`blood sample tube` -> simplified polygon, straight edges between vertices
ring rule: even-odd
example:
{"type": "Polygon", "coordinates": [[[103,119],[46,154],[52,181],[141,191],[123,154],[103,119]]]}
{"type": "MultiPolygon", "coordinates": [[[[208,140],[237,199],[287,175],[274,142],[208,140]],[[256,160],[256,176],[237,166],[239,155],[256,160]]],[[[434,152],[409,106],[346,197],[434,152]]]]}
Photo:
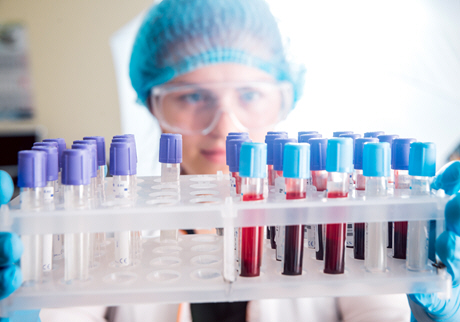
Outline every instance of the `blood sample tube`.
{"type": "MultiPolygon", "coordinates": [[[[436,170],[436,148],[434,143],[428,142],[414,142],[410,145],[409,168],[409,174],[411,182],[411,195],[417,196],[430,195],[430,185],[436,170]]],[[[427,268],[429,252],[429,247],[430,221],[425,220],[421,221],[408,221],[407,249],[407,258],[406,265],[409,270],[418,271],[424,270],[427,268]]]]}
{"type": "MultiPolygon", "coordinates": [[[[230,177],[230,193],[232,197],[240,196],[241,190],[241,179],[239,175],[239,155],[242,142],[252,142],[247,135],[234,135],[236,134],[227,136],[226,143],[226,162],[229,167],[230,177]]],[[[235,133],[234,131],[230,133],[235,133]]]]}
{"type": "MultiPolygon", "coordinates": [[[[397,138],[393,140],[392,151],[392,168],[394,169],[395,177],[395,195],[398,196],[403,189],[407,190],[410,189],[410,178],[408,173],[409,165],[410,143],[417,141],[412,138],[397,138]]],[[[406,259],[407,247],[407,230],[408,224],[407,220],[402,222],[394,222],[393,237],[393,257],[399,259],[406,259]]]]}
{"type": "MultiPolygon", "coordinates": [[[[275,195],[277,199],[284,200],[285,198],[285,180],[283,176],[283,164],[284,148],[285,144],[290,143],[297,143],[297,139],[293,138],[275,138],[273,145],[273,166],[275,174],[275,195]]],[[[276,260],[281,261],[284,254],[282,247],[277,247],[277,242],[279,239],[281,243],[284,239],[280,235],[280,230],[283,227],[277,226],[270,226],[270,237],[271,245],[272,249],[276,249],[276,260]]]]}
{"type": "Polygon", "coordinates": [[[318,137],[321,137],[321,135],[316,131],[299,131],[298,133],[298,137],[297,139],[299,143],[302,135],[306,135],[319,134],[320,136],[318,137]]]}
{"type": "MultiPolygon", "coordinates": [[[[283,173],[286,183],[286,200],[292,200],[305,199],[307,190],[307,179],[310,178],[310,145],[307,143],[289,143],[284,146],[283,169],[283,173]]],[[[285,227],[284,235],[285,237],[284,243],[283,272],[284,275],[302,275],[304,240],[304,225],[290,225],[285,227]]]]}
{"type": "MultiPolygon", "coordinates": [[[[47,153],[46,174],[47,185],[44,189],[44,196],[45,208],[48,208],[50,210],[54,210],[54,194],[55,188],[58,184],[59,163],[58,152],[57,148],[52,146],[35,146],[31,149],[41,151],[47,153]]],[[[52,270],[54,253],[53,250],[53,234],[45,234],[43,237],[43,271],[48,271],[52,270]]],[[[59,255],[62,255],[62,240],[58,237],[58,248],[60,246],[59,255]]],[[[56,235],[59,237],[61,235],[56,235]]]]}
{"type": "MultiPolygon", "coordinates": [[[[354,246],[354,223],[347,223],[347,232],[346,247],[349,248],[353,248],[354,246]]],[[[355,141],[357,138],[361,138],[360,134],[353,133],[351,134],[342,134],[338,137],[347,137],[352,139],[353,141],[353,150],[355,146],[355,141]]],[[[350,187],[353,187],[355,183],[354,172],[353,170],[353,172],[349,174],[350,183],[350,187]]],[[[354,151],[353,153],[353,165],[354,163],[354,151]]]]}
{"type": "MultiPolygon", "coordinates": [[[[162,133],[160,140],[159,162],[161,163],[161,183],[172,183],[179,184],[180,176],[180,164],[182,161],[182,136],[179,134],[162,133]]],[[[160,235],[160,242],[177,242],[178,238],[178,229],[173,230],[161,230],[160,235]]]]}
{"type": "MultiPolygon", "coordinates": [[[[310,162],[312,185],[315,186],[317,191],[323,191],[327,190],[327,182],[328,174],[326,170],[327,142],[327,138],[313,138],[308,141],[310,145],[310,162]]],[[[316,260],[324,260],[324,242],[323,225],[313,225],[307,230],[308,246],[316,250],[316,260]]]]}
{"type": "MultiPolygon", "coordinates": [[[[388,190],[388,177],[390,173],[391,155],[390,143],[384,142],[382,143],[368,143],[364,144],[363,159],[363,173],[366,178],[366,190],[365,194],[367,199],[386,197],[388,190]]],[[[388,222],[370,222],[365,224],[365,254],[364,265],[366,270],[370,272],[385,272],[386,268],[388,227],[388,222]]]]}
{"type": "MultiPolygon", "coordinates": [[[[263,190],[264,186],[263,182],[266,177],[266,163],[267,151],[265,143],[260,143],[244,142],[241,147],[240,154],[240,163],[239,172],[242,179],[242,202],[250,202],[259,201],[264,199],[263,190]]],[[[260,268],[262,261],[263,241],[263,225],[256,227],[242,227],[240,237],[240,276],[253,277],[260,275],[260,268]]]]}
{"type": "MultiPolygon", "coordinates": [[[[35,150],[29,150],[18,152],[18,187],[20,187],[20,205],[22,210],[33,211],[38,211],[44,208],[44,190],[47,184],[46,170],[47,156],[46,152],[35,150]]],[[[23,285],[32,286],[42,282],[43,270],[43,235],[22,235],[21,239],[24,246],[24,251],[21,257],[21,267],[23,279],[23,285]]]]}
{"type": "MultiPolygon", "coordinates": [[[[63,151],[62,158],[63,165],[62,174],[62,180],[64,195],[64,206],[66,210],[80,210],[89,208],[88,199],[88,193],[90,182],[90,164],[91,158],[89,150],[85,149],[67,149],[63,151]]],[[[85,281],[89,279],[90,254],[90,233],[81,232],[79,233],[66,233],[64,237],[64,253],[65,260],[64,277],[64,281],[69,284],[79,281],[85,281]]]]}
{"type": "MultiPolygon", "coordinates": [[[[333,138],[328,140],[327,151],[326,170],[328,171],[327,194],[327,198],[331,199],[348,197],[349,184],[348,175],[351,172],[353,160],[353,140],[349,138],[333,138]]],[[[325,260],[324,273],[329,274],[343,274],[345,266],[344,262],[346,233],[346,223],[326,224],[325,260]]],[[[341,215],[338,212],[338,217],[341,215]]]]}
{"type": "Polygon", "coordinates": [[[384,131],[374,131],[372,132],[365,132],[364,134],[364,138],[376,138],[381,135],[384,135],[385,134],[384,131]]]}
{"type": "Polygon", "coordinates": [[[273,152],[274,144],[274,140],[280,138],[287,138],[287,133],[285,132],[270,132],[266,135],[265,140],[266,145],[267,143],[267,163],[268,183],[269,187],[273,188],[275,185],[275,171],[273,166],[274,162],[274,156],[273,152]]]}
{"type": "MultiPolygon", "coordinates": [[[[62,170],[63,166],[62,161],[62,155],[63,151],[67,148],[65,140],[62,138],[53,138],[49,139],[44,139],[43,142],[56,142],[58,146],[58,151],[59,157],[58,155],[59,161],[59,169],[58,188],[59,190],[54,192],[60,192],[61,185],[62,179],[61,181],[62,174],[62,170]]],[[[58,197],[62,197],[59,195],[58,193],[58,197]]]]}

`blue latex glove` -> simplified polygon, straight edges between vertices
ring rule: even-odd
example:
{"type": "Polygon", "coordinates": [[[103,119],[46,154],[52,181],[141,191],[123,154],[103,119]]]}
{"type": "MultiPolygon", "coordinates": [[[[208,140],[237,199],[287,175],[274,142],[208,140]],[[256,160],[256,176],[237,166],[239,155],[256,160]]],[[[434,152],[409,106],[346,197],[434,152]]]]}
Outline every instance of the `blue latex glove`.
{"type": "MultiPolygon", "coordinates": [[[[19,261],[23,251],[23,245],[18,235],[8,232],[0,232],[0,300],[6,298],[22,285],[22,274],[20,268],[15,263],[19,261]]],[[[9,174],[2,170],[0,170],[0,206],[8,203],[12,196],[14,191],[14,184],[9,174]]],[[[39,321],[38,315],[40,310],[34,310],[32,311],[26,311],[14,312],[11,321],[39,321]]],[[[0,318],[0,322],[8,321],[8,318],[0,318]]]]}
{"type": "Polygon", "coordinates": [[[423,322],[430,321],[438,321],[449,322],[460,321],[460,217],[460,161],[455,161],[443,168],[433,182],[432,189],[444,189],[447,194],[455,196],[447,203],[445,210],[446,230],[436,239],[436,252],[440,259],[446,266],[447,270],[452,275],[453,286],[451,298],[447,300],[441,299],[435,294],[414,294],[408,295],[409,302],[412,313],[411,321],[423,322]]]}

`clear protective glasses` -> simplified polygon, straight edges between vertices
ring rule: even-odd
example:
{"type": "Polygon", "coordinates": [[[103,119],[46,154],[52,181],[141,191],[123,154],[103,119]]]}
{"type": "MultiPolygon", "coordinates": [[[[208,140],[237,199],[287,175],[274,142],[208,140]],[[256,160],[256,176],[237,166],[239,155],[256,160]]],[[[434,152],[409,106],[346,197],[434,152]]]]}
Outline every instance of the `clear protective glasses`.
{"type": "Polygon", "coordinates": [[[165,84],[151,88],[151,101],[153,112],[162,126],[170,131],[187,135],[198,134],[206,135],[213,130],[223,113],[227,113],[240,131],[261,130],[267,129],[285,119],[293,104],[293,94],[292,83],[286,82],[248,81],[250,82],[222,82],[191,84],[165,84]]]}

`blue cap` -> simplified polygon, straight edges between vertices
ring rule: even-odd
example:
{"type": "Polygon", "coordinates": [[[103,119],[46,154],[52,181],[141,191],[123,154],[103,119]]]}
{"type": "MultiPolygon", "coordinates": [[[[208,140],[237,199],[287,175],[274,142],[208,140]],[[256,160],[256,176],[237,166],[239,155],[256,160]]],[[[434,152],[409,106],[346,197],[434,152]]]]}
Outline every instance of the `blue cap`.
{"type": "Polygon", "coordinates": [[[283,177],[288,178],[293,178],[306,179],[311,177],[310,170],[310,144],[306,143],[288,143],[284,146],[283,169],[283,177]]]}
{"type": "Polygon", "coordinates": [[[229,166],[230,166],[229,162],[229,150],[228,141],[230,140],[244,138],[249,138],[249,136],[247,132],[229,132],[229,133],[226,138],[226,165],[229,166]]]}
{"type": "Polygon", "coordinates": [[[241,145],[245,142],[253,142],[247,137],[240,138],[242,137],[239,138],[231,139],[227,141],[227,154],[229,170],[231,172],[238,172],[239,170],[239,165],[240,153],[241,145]]]}
{"type": "Polygon", "coordinates": [[[325,138],[313,138],[309,140],[310,148],[310,167],[311,171],[320,171],[326,169],[327,143],[328,140],[325,138]]]}
{"type": "Polygon", "coordinates": [[[89,150],[85,149],[67,149],[63,151],[62,158],[63,165],[62,172],[62,184],[67,185],[88,185],[90,182],[90,159],[91,159],[89,150]]]}
{"type": "Polygon", "coordinates": [[[70,147],[73,149],[85,149],[89,151],[90,153],[90,177],[92,178],[97,177],[97,166],[98,168],[97,159],[97,148],[95,144],[89,144],[75,143],[70,147]]]}
{"type": "Polygon", "coordinates": [[[293,138],[278,138],[274,140],[273,147],[273,162],[274,170],[277,171],[283,171],[283,167],[284,145],[288,143],[297,143],[297,139],[293,138]]]}
{"type": "Polygon", "coordinates": [[[58,180],[59,166],[59,159],[58,148],[50,145],[46,146],[41,146],[33,145],[32,150],[44,151],[43,152],[47,153],[47,170],[46,168],[47,181],[54,181],[58,180]]]}
{"type": "Polygon", "coordinates": [[[177,164],[182,162],[182,135],[180,134],[163,133],[160,138],[160,142],[159,163],[173,163],[177,164]]]}
{"type": "Polygon", "coordinates": [[[376,138],[381,135],[384,135],[385,134],[384,131],[374,131],[372,132],[365,132],[364,134],[364,138],[376,138]]]}
{"type": "Polygon", "coordinates": [[[376,143],[370,142],[364,144],[363,157],[363,175],[367,177],[390,177],[391,152],[391,148],[389,143],[385,142],[381,143],[376,143]]]}
{"type": "Polygon", "coordinates": [[[267,154],[267,145],[263,143],[244,142],[241,147],[240,154],[240,158],[239,173],[240,177],[262,178],[266,178],[267,174],[266,160],[267,154]]]}
{"type": "Polygon", "coordinates": [[[47,183],[46,171],[47,161],[47,155],[44,151],[30,150],[26,150],[18,152],[18,179],[17,183],[18,187],[24,188],[28,188],[45,187],[47,183]]]}
{"type": "Polygon", "coordinates": [[[289,134],[285,131],[269,131],[268,130],[267,135],[278,134],[282,134],[282,135],[287,137],[288,135],[289,134]]]}
{"type": "Polygon", "coordinates": [[[62,154],[63,152],[66,148],[66,143],[64,139],[62,138],[57,138],[55,139],[44,139],[43,142],[56,142],[58,145],[59,163],[59,166],[61,170],[63,166],[62,163],[62,154]]]}
{"type": "Polygon", "coordinates": [[[309,140],[313,138],[322,138],[322,135],[318,133],[312,133],[308,134],[299,134],[298,142],[301,143],[308,143],[309,140]]]}
{"type": "Polygon", "coordinates": [[[361,170],[363,169],[363,154],[364,144],[369,142],[372,143],[377,143],[379,139],[375,138],[359,138],[355,140],[354,153],[354,169],[361,170]]]}
{"type": "Polygon", "coordinates": [[[340,137],[347,137],[353,139],[353,141],[354,143],[357,138],[361,138],[361,134],[355,133],[349,133],[347,134],[340,134],[339,138],[340,137]]]}
{"type": "Polygon", "coordinates": [[[267,165],[273,165],[274,163],[274,140],[276,139],[283,138],[287,138],[288,136],[286,132],[280,132],[270,131],[265,137],[265,142],[267,145],[267,165]]]}
{"type": "Polygon", "coordinates": [[[410,147],[411,143],[415,142],[417,140],[413,138],[397,138],[393,140],[392,149],[392,169],[397,170],[409,170],[409,161],[410,147]]]}
{"type": "Polygon", "coordinates": [[[102,166],[106,165],[106,157],[105,142],[105,138],[102,136],[87,136],[82,139],[84,140],[96,140],[97,146],[97,160],[98,166],[102,166]]]}
{"type": "Polygon", "coordinates": [[[409,167],[409,175],[414,176],[421,176],[430,177],[435,176],[436,168],[436,145],[431,142],[414,142],[410,144],[409,167]]]}
{"type": "Polygon", "coordinates": [[[110,173],[113,175],[135,175],[137,172],[137,165],[135,155],[134,143],[132,142],[112,142],[110,148],[110,173]]]}
{"type": "Polygon", "coordinates": [[[298,134],[298,140],[300,143],[300,138],[302,135],[313,134],[318,134],[318,132],[316,131],[299,131],[298,134]]]}
{"type": "Polygon", "coordinates": [[[116,135],[112,138],[112,142],[131,142],[135,156],[136,162],[137,164],[137,149],[135,140],[134,136],[126,135],[116,135]]]}
{"type": "Polygon", "coordinates": [[[340,135],[347,134],[353,134],[353,131],[335,131],[337,132],[333,132],[333,137],[340,137],[340,135]]]}
{"type": "Polygon", "coordinates": [[[329,172],[334,172],[349,173],[353,171],[353,140],[350,138],[333,138],[328,140],[327,147],[327,151],[326,170],[329,172]]]}

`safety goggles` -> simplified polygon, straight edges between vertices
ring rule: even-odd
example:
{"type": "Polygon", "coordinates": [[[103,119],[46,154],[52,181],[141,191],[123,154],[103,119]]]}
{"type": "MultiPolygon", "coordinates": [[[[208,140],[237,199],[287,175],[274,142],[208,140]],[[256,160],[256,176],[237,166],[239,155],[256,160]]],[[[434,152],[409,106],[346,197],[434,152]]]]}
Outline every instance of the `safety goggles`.
{"type": "Polygon", "coordinates": [[[207,135],[214,129],[223,113],[227,113],[237,127],[241,131],[262,130],[267,129],[285,119],[293,104],[293,94],[292,85],[287,82],[274,82],[255,81],[251,82],[232,82],[189,84],[166,84],[154,87],[151,91],[151,100],[153,112],[162,126],[172,132],[188,135],[197,134],[207,135]]]}

